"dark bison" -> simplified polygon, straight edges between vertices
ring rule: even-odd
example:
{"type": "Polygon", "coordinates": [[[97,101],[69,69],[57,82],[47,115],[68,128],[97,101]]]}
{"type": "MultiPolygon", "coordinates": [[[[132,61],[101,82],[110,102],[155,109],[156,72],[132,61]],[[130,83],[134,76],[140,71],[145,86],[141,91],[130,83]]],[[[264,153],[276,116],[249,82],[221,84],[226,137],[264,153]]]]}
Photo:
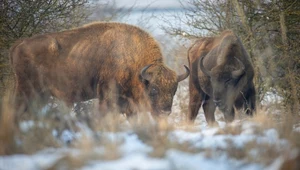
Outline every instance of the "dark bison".
{"type": "Polygon", "coordinates": [[[234,108],[240,109],[243,107],[248,115],[252,115],[255,110],[255,90],[253,82],[254,70],[249,57],[240,40],[232,31],[227,30],[221,33],[220,37],[205,37],[198,40],[191,46],[188,52],[188,57],[191,74],[189,80],[189,87],[190,95],[188,119],[192,121],[196,118],[200,107],[203,105],[204,114],[207,122],[210,124],[215,122],[214,112],[217,106],[224,114],[225,120],[228,122],[233,121],[235,113],[234,108]]]}
{"type": "Polygon", "coordinates": [[[46,101],[51,95],[63,101],[70,106],[74,103],[96,98],[99,99],[100,112],[109,112],[112,108],[129,115],[141,111],[149,111],[154,115],[158,115],[164,113],[170,113],[173,98],[179,82],[186,78],[189,74],[189,70],[185,65],[186,71],[183,75],[178,75],[163,63],[163,57],[158,43],[146,32],[135,26],[119,23],[93,23],[82,27],[61,32],[35,36],[17,41],[12,47],[10,51],[10,56],[12,67],[16,77],[15,102],[18,113],[23,113],[36,102],[46,101]]]}

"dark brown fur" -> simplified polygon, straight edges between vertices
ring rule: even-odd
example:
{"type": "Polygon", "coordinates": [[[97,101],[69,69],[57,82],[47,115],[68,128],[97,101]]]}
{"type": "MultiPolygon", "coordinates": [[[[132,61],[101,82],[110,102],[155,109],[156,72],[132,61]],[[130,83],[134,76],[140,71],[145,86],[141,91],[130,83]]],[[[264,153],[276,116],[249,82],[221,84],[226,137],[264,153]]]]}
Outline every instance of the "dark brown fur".
{"type": "Polygon", "coordinates": [[[177,76],[176,73],[164,65],[162,55],[158,44],[149,34],[135,26],[119,23],[95,23],[74,29],[61,32],[35,36],[18,41],[12,47],[10,53],[11,63],[16,76],[16,105],[20,114],[30,107],[34,101],[47,101],[49,96],[53,96],[63,101],[69,105],[79,102],[95,98],[99,98],[100,111],[107,112],[115,106],[123,113],[131,114],[140,111],[150,111],[154,114],[159,114],[165,111],[170,113],[173,99],[179,81],[188,76],[188,69],[185,75],[177,76]],[[140,74],[142,69],[150,64],[154,64],[147,70],[147,74],[151,75],[151,79],[145,80],[140,74]],[[153,88],[158,91],[157,94],[149,94],[153,88]]]}
{"type": "Polygon", "coordinates": [[[255,109],[255,91],[253,81],[254,71],[249,57],[240,40],[233,32],[228,30],[221,33],[220,37],[205,37],[198,40],[190,47],[188,54],[189,66],[191,70],[191,74],[189,80],[189,87],[190,95],[188,119],[192,121],[195,119],[202,104],[207,122],[211,123],[215,122],[214,112],[217,106],[224,114],[225,120],[231,122],[234,118],[234,106],[238,109],[244,107],[247,114],[252,115],[252,113],[255,109]],[[239,69],[242,70],[242,74],[238,78],[233,78],[232,72],[239,69]],[[200,67],[201,59],[203,56],[203,65],[205,70],[209,71],[210,76],[204,73],[200,67]]]}

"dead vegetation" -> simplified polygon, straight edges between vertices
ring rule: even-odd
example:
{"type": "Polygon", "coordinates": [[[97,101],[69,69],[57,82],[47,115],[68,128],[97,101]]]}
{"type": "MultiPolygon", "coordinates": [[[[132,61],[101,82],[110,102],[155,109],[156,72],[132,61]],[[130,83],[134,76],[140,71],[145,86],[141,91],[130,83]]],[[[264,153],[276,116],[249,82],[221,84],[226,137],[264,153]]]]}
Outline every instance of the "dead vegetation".
{"type": "MultiPolygon", "coordinates": [[[[191,154],[203,154],[208,159],[213,159],[225,154],[231,159],[243,161],[247,164],[255,163],[260,164],[266,167],[272,167],[275,161],[281,162],[281,169],[295,169],[299,168],[299,164],[300,132],[294,129],[299,125],[299,116],[285,113],[283,109],[278,109],[278,107],[270,107],[267,109],[258,109],[257,113],[251,118],[247,117],[244,113],[238,113],[234,122],[229,124],[210,128],[216,132],[207,136],[206,133],[207,128],[198,128],[204,121],[199,121],[192,125],[185,122],[185,114],[187,106],[188,96],[186,92],[186,88],[181,86],[177,92],[173,107],[173,112],[168,118],[164,118],[153,120],[148,113],[142,113],[137,117],[127,119],[126,116],[116,113],[112,113],[104,115],[97,115],[96,101],[91,101],[86,103],[78,109],[78,113],[66,107],[62,104],[54,100],[46,109],[42,110],[42,115],[32,115],[25,120],[20,122],[20,128],[16,128],[13,115],[14,111],[9,102],[10,101],[9,94],[4,98],[1,109],[0,150],[0,155],[12,155],[17,153],[28,154],[34,154],[50,148],[61,148],[66,147],[74,151],[62,153],[60,158],[48,169],[51,170],[65,168],[73,169],[82,167],[91,161],[109,161],[121,159],[124,155],[121,148],[126,142],[126,136],[131,135],[136,136],[140,141],[151,149],[146,152],[148,157],[164,159],[170,150],[176,150],[191,154]],[[225,147],[217,144],[216,147],[205,147],[205,142],[210,139],[214,139],[224,138],[225,147]],[[176,135],[176,131],[182,131],[199,137],[192,142],[188,140],[184,140],[184,136],[176,135]],[[235,142],[238,137],[250,135],[254,137],[251,140],[245,141],[240,145],[235,142]],[[268,135],[274,135],[273,139],[279,142],[269,141],[268,135]],[[69,136],[69,139],[63,139],[64,136],[69,136]],[[64,135],[67,131],[70,135],[64,135]],[[287,143],[279,143],[285,141],[287,143]]],[[[222,114],[217,113],[217,120],[222,121],[222,114]]]]}
{"type": "Polygon", "coordinates": [[[231,159],[242,160],[248,163],[254,163],[261,164],[267,167],[272,165],[273,161],[281,158],[282,164],[282,169],[297,169],[299,166],[299,151],[294,149],[299,147],[300,133],[290,128],[292,122],[299,122],[299,120],[288,121],[289,119],[283,117],[274,119],[272,113],[261,110],[252,118],[239,119],[232,123],[218,129],[212,136],[218,138],[223,136],[227,147],[216,146],[216,148],[207,148],[196,145],[204,141],[206,137],[203,130],[195,128],[195,125],[188,125],[183,122],[174,124],[170,119],[165,119],[153,120],[146,114],[129,123],[123,115],[117,114],[107,114],[106,117],[96,117],[93,120],[95,130],[91,130],[82,120],[74,119],[70,125],[60,125],[61,131],[68,129],[77,137],[70,138],[70,143],[63,143],[59,135],[53,133],[59,129],[58,124],[67,124],[61,121],[57,123],[55,119],[49,120],[41,119],[37,119],[27,122],[28,129],[14,132],[14,126],[11,109],[7,103],[3,103],[1,113],[1,155],[20,153],[29,154],[33,154],[48,148],[60,148],[66,146],[73,150],[77,150],[72,154],[62,154],[62,157],[53,164],[49,169],[58,169],[63,167],[74,168],[78,168],[93,160],[116,160],[122,158],[123,154],[120,149],[124,143],[125,137],[119,134],[135,135],[146,145],[152,148],[147,155],[156,158],[164,158],[169,150],[172,149],[192,154],[197,154],[202,153],[208,158],[212,159],[226,153],[231,159]],[[179,130],[198,134],[201,136],[195,143],[179,140],[182,137],[173,138],[172,133],[179,130]],[[254,139],[244,142],[243,147],[236,144],[233,139],[246,134],[250,136],[252,135],[254,139]],[[278,140],[278,143],[273,141],[268,142],[262,140],[270,140],[266,133],[275,134],[274,140],[278,140]],[[282,139],[286,140],[289,146],[285,146],[279,143],[282,139]]]}
{"type": "Polygon", "coordinates": [[[14,152],[14,137],[15,133],[14,120],[14,114],[13,110],[10,106],[9,99],[9,97],[5,97],[2,103],[0,103],[0,155],[3,155],[10,154],[14,152]]]}

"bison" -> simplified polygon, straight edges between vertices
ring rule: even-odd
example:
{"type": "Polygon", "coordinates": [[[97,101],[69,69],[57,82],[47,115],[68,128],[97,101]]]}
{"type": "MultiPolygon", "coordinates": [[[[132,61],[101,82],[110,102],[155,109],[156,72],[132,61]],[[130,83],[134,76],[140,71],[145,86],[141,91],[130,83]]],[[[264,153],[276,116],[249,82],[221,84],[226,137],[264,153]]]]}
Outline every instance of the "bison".
{"type": "Polygon", "coordinates": [[[164,64],[162,54],[159,45],[151,35],[139,28],[135,26],[122,23],[102,22],[96,22],[73,29],[60,32],[34,36],[17,41],[10,49],[10,58],[12,67],[15,74],[16,81],[15,94],[15,105],[18,113],[22,114],[27,110],[33,107],[34,103],[43,103],[52,96],[63,101],[68,105],[71,106],[75,103],[95,98],[99,98],[99,110],[102,112],[108,112],[113,109],[117,109],[122,113],[129,115],[135,114],[140,111],[150,111],[153,115],[168,114],[171,112],[172,101],[179,82],[188,77],[189,73],[189,69],[185,66],[186,72],[180,75],[178,75],[164,64]]]}
{"type": "Polygon", "coordinates": [[[226,122],[230,122],[234,120],[235,112],[234,107],[239,110],[243,107],[248,115],[252,115],[255,110],[256,94],[253,82],[254,71],[251,60],[242,44],[240,39],[230,29],[221,33],[219,37],[204,37],[199,39],[189,48],[188,53],[189,66],[191,70],[189,81],[189,91],[190,95],[188,119],[190,121],[194,121],[197,116],[199,110],[202,104],[206,120],[209,124],[213,124],[215,121],[214,113],[217,106],[223,113],[226,122]]]}

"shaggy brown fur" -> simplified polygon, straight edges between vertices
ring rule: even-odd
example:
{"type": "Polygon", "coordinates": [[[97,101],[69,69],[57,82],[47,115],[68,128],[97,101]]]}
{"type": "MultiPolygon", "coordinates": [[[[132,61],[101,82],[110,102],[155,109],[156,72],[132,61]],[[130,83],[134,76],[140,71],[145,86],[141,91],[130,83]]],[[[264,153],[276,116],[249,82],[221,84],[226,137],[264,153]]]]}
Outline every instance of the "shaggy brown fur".
{"type": "Polygon", "coordinates": [[[179,76],[164,64],[160,48],[155,40],[149,34],[137,27],[130,25],[119,23],[93,23],[88,25],[74,29],[61,32],[35,36],[17,41],[12,47],[10,51],[11,62],[16,78],[16,105],[19,113],[23,113],[27,109],[35,102],[47,101],[49,96],[53,96],[63,101],[69,105],[78,102],[95,98],[99,98],[100,108],[100,112],[107,112],[116,106],[119,111],[124,113],[131,114],[142,110],[149,111],[156,115],[165,112],[170,112],[173,98],[177,88],[178,82],[186,78],[189,74],[189,70],[184,74],[179,76]],[[152,64],[146,71],[147,77],[146,79],[141,76],[141,70],[151,64],[152,64]]]}
{"type": "Polygon", "coordinates": [[[226,121],[232,121],[234,118],[234,106],[238,109],[244,107],[247,114],[252,115],[252,113],[255,109],[255,91],[253,81],[254,71],[249,57],[240,40],[233,32],[228,30],[221,33],[220,37],[205,37],[198,40],[190,47],[188,54],[189,66],[191,70],[191,74],[189,80],[189,85],[190,97],[188,118],[192,121],[195,119],[202,104],[207,122],[211,123],[215,122],[214,112],[217,106],[223,112],[226,121]]]}

